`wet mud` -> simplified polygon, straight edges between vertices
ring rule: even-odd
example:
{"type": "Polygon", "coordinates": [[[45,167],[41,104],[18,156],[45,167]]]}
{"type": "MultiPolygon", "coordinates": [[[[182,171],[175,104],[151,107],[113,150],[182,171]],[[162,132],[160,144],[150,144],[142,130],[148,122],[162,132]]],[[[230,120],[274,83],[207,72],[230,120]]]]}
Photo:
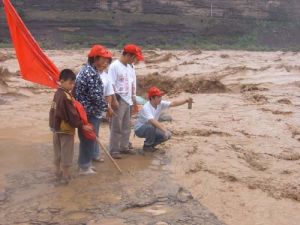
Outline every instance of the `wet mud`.
{"type": "MultiPolygon", "coordinates": [[[[15,224],[113,224],[121,220],[123,224],[151,225],[160,222],[167,224],[198,224],[219,225],[223,224],[193,197],[190,192],[170,178],[169,171],[164,168],[169,162],[165,154],[159,152],[152,154],[129,156],[119,162],[124,174],[120,175],[108,160],[102,164],[95,164],[98,175],[87,177],[77,176],[75,167],[73,172],[74,178],[68,186],[60,185],[54,176],[52,163],[52,147],[50,143],[35,142],[31,144],[19,136],[24,141],[13,144],[13,139],[1,140],[1,165],[2,173],[0,199],[0,224],[6,225],[15,224]],[[11,164],[16,165],[10,168],[11,164]]],[[[45,138],[35,137],[40,140],[45,138]]]]}
{"type": "MultiPolygon", "coordinates": [[[[298,225],[300,220],[300,178],[299,174],[300,166],[300,96],[299,91],[300,85],[299,52],[289,52],[203,51],[199,50],[181,51],[166,51],[156,50],[146,51],[147,61],[136,66],[139,84],[139,94],[145,95],[146,89],[152,85],[157,85],[167,92],[165,99],[172,100],[176,98],[192,96],[194,100],[193,109],[189,110],[184,106],[168,110],[161,119],[173,133],[172,139],[162,146],[158,152],[153,155],[139,155],[128,157],[118,161],[125,172],[121,177],[107,158],[104,164],[95,164],[98,174],[92,177],[78,177],[75,156],[73,172],[74,178],[68,187],[59,185],[53,174],[51,136],[48,127],[48,113],[53,91],[42,88],[20,79],[16,60],[12,50],[0,50],[7,57],[0,64],[6,71],[4,76],[0,74],[0,224],[87,224],[91,225],[106,224],[110,225],[131,224],[207,224],[250,225],[298,225]]],[[[60,68],[71,68],[78,71],[86,60],[87,49],[80,50],[46,51],[60,68]]],[[[103,143],[108,144],[108,128],[103,124],[100,132],[103,143]]],[[[137,153],[143,144],[141,139],[131,137],[137,153]]],[[[114,51],[115,58],[120,55],[120,51],[114,51]]],[[[78,153],[78,139],[75,149],[78,153]]]]}

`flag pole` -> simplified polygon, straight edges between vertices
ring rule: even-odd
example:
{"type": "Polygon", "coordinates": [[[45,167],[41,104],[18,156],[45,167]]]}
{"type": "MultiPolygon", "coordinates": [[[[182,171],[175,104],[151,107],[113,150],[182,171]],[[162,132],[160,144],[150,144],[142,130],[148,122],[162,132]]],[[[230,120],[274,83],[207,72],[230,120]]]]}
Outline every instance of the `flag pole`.
{"type": "Polygon", "coordinates": [[[121,169],[117,163],[112,157],[108,151],[102,144],[99,139],[98,137],[96,140],[100,146],[101,148],[102,149],[103,149],[106,154],[111,161],[120,173],[120,174],[124,174],[123,173],[121,169]]]}

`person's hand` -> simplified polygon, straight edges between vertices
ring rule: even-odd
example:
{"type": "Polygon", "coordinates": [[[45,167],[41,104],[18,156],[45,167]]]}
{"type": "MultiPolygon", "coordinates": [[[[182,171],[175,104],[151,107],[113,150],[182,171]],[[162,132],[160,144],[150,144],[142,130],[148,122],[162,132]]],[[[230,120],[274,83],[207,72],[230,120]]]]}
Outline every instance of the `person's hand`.
{"type": "Polygon", "coordinates": [[[113,100],[115,101],[112,101],[111,106],[111,108],[115,111],[117,111],[119,107],[119,104],[117,100],[113,100]]]}
{"type": "Polygon", "coordinates": [[[134,104],[133,107],[133,114],[137,114],[139,112],[139,108],[137,104],[134,104]]]}
{"type": "Polygon", "coordinates": [[[85,125],[84,126],[83,124],[82,129],[88,132],[94,131],[93,130],[93,126],[89,124],[85,125]]]}
{"type": "Polygon", "coordinates": [[[186,99],[186,103],[190,103],[188,102],[194,103],[193,98],[189,97],[187,98],[186,99]]]}
{"type": "Polygon", "coordinates": [[[106,115],[107,118],[110,119],[114,116],[116,116],[116,114],[112,108],[110,107],[109,107],[107,112],[106,115]]]}
{"type": "Polygon", "coordinates": [[[186,99],[186,101],[188,104],[188,109],[192,109],[192,104],[194,103],[192,98],[190,97],[186,99]]]}
{"type": "Polygon", "coordinates": [[[168,129],[165,133],[165,137],[167,140],[171,138],[172,136],[172,134],[168,129]]]}

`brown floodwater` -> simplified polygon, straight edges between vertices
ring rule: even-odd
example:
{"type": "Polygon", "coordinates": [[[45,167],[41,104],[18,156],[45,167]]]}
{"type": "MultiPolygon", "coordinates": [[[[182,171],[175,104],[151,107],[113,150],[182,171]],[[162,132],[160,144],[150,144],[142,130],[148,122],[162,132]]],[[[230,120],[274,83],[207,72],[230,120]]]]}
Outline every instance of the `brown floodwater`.
{"type": "MultiPolygon", "coordinates": [[[[185,51],[144,51],[148,62],[137,65],[137,70],[140,94],[145,94],[145,89],[155,84],[169,93],[164,99],[192,96],[194,100],[193,109],[188,111],[187,106],[169,110],[166,118],[171,116],[174,121],[165,125],[173,131],[173,138],[162,147],[161,151],[151,155],[126,157],[118,162],[125,172],[121,177],[108,160],[103,164],[95,164],[99,174],[92,177],[77,177],[76,172],[76,154],[74,158],[74,179],[68,187],[58,185],[53,175],[51,135],[48,129],[48,112],[53,92],[36,86],[22,80],[14,73],[20,69],[11,49],[1,51],[12,56],[0,65],[13,73],[0,74],[0,224],[104,224],[155,224],[162,221],[171,224],[221,224],[218,220],[204,208],[202,204],[228,225],[298,225],[300,205],[300,162],[300,109],[300,72],[298,52],[280,52],[208,51],[189,50],[185,51]]],[[[59,68],[71,68],[78,71],[86,60],[87,49],[60,51],[46,51],[59,68]]],[[[104,144],[108,144],[108,127],[102,126],[101,137],[104,144]]],[[[131,137],[136,149],[142,147],[142,140],[131,137]]],[[[118,56],[120,52],[114,51],[114,56],[118,56]]],[[[76,153],[79,149],[77,140],[76,153]]]]}

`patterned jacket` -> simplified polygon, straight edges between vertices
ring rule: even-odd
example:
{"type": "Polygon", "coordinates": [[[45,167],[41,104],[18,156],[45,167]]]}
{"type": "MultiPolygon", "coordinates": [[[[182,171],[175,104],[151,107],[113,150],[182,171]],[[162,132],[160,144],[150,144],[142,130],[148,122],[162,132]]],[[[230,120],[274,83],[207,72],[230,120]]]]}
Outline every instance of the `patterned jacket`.
{"type": "Polygon", "coordinates": [[[75,93],[76,98],[84,107],[86,111],[88,116],[93,116],[101,119],[103,112],[107,111],[107,104],[104,97],[104,90],[102,81],[100,76],[96,68],[88,63],[83,67],[79,73],[76,78],[75,93]]]}

